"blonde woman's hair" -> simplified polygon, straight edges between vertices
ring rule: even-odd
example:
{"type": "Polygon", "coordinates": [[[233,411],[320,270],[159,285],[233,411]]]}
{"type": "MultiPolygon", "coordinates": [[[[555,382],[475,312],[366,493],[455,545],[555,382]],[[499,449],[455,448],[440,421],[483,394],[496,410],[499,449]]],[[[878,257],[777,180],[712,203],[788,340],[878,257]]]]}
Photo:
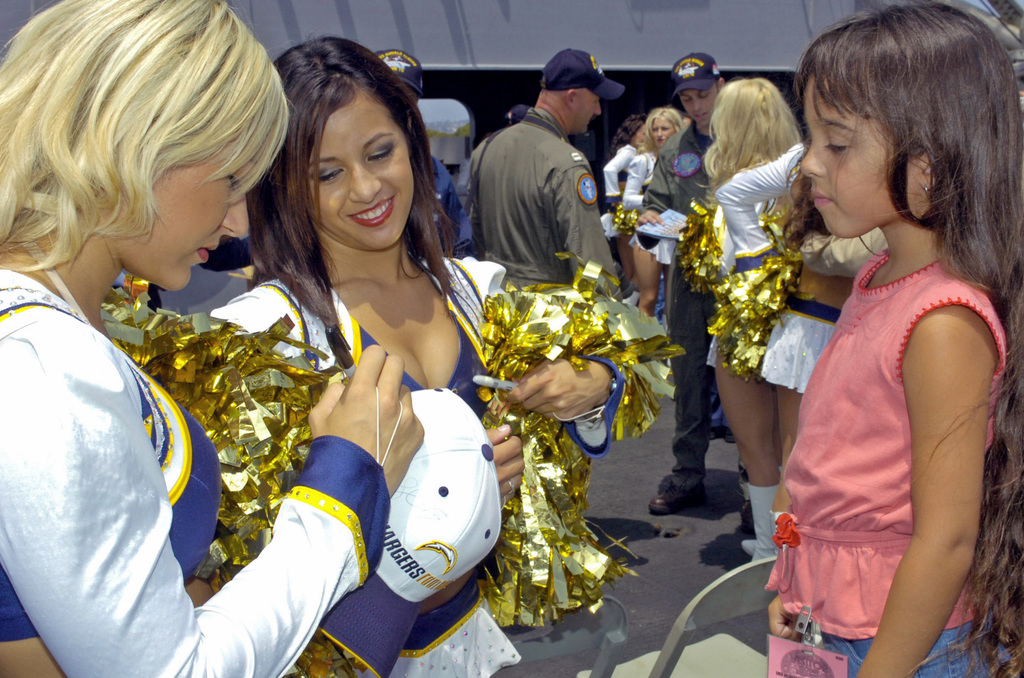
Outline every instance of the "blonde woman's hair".
{"type": "Polygon", "coordinates": [[[710,121],[710,131],[715,140],[704,156],[705,169],[709,177],[712,192],[723,185],[738,172],[765,164],[779,157],[800,141],[800,133],[794,114],[777,87],[764,78],[733,79],[723,86],[717,97],[710,121]]]}
{"type": "Polygon", "coordinates": [[[653,139],[652,132],[654,122],[659,118],[667,120],[671,125],[675,127],[677,133],[685,129],[689,123],[678,110],[670,106],[654,108],[648,115],[645,123],[646,135],[645,140],[638,149],[638,153],[652,153],[657,155],[659,149],[653,139]]]}
{"type": "Polygon", "coordinates": [[[74,260],[89,237],[124,238],[148,235],[157,215],[152,187],[159,177],[173,168],[212,162],[218,167],[209,180],[231,177],[238,195],[250,189],[269,166],[281,146],[287,129],[287,105],[278,76],[264,49],[223,0],[65,0],[34,17],[15,37],[0,68],[0,245],[0,262],[10,269],[29,270],[52,267],[74,260]],[[44,252],[36,264],[24,263],[26,249],[44,252]]]}

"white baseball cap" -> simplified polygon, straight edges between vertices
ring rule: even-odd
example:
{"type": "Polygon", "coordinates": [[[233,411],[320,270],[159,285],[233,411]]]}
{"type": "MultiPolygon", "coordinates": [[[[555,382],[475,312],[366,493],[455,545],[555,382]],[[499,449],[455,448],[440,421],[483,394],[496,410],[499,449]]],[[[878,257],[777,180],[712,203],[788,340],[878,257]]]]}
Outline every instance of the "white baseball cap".
{"type": "Polygon", "coordinates": [[[418,614],[421,602],[469,572],[487,556],[496,543],[500,527],[502,500],[493,459],[493,448],[478,417],[466,403],[449,389],[437,389],[412,392],[413,408],[424,429],[424,442],[415,454],[404,479],[393,496],[381,563],[363,586],[347,595],[330,611],[320,625],[327,635],[372,668],[380,677],[389,675],[418,614]]]}

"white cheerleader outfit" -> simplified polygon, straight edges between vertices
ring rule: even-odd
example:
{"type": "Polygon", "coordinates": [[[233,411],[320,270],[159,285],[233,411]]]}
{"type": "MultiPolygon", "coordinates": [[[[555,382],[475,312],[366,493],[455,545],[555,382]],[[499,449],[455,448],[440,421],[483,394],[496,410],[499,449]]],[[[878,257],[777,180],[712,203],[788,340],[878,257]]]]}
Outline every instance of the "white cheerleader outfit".
{"type": "MultiPolygon", "coordinates": [[[[629,165],[627,181],[623,194],[623,208],[628,209],[641,209],[643,201],[643,195],[647,187],[652,181],[657,160],[657,156],[650,152],[637,155],[629,165]]],[[[647,248],[639,240],[635,234],[630,241],[631,246],[637,246],[654,255],[659,264],[670,265],[673,261],[677,241],[659,238],[654,246],[647,248]]]]}
{"type": "Polygon", "coordinates": [[[325,613],[347,593],[360,585],[379,561],[390,502],[383,473],[373,457],[349,442],[328,435],[313,442],[308,463],[321,468],[304,471],[298,482],[301,489],[343,509],[341,514],[297,497],[283,500],[272,540],[256,560],[201,607],[195,608],[183,585],[212,539],[219,505],[219,464],[214,447],[193,420],[119,349],[64,302],[33,279],[11,271],[0,271],[0,362],[6,374],[0,396],[5,431],[0,441],[0,564],[0,640],[39,637],[68,676],[171,677],[215,675],[242,678],[279,676],[298,659],[325,613]],[[315,463],[327,455],[329,466],[315,463]]]}
{"type": "Polygon", "coordinates": [[[623,187],[628,178],[627,169],[638,151],[632,145],[626,144],[618,150],[613,158],[603,167],[603,176],[606,199],[606,213],[600,217],[606,238],[613,239],[619,235],[618,231],[613,227],[615,206],[622,203],[623,187]]]}
{"type": "MultiPolygon", "coordinates": [[[[716,198],[724,213],[727,227],[735,245],[737,266],[746,258],[757,255],[759,250],[769,251],[771,244],[758,222],[758,217],[766,201],[784,195],[789,188],[804,152],[803,143],[790,148],[783,156],[765,165],[738,173],[716,191],[716,198]]],[[[797,390],[802,393],[813,367],[832,334],[839,310],[812,301],[804,311],[794,310],[794,305],[800,306],[803,301],[791,294],[788,303],[789,307],[771,333],[762,365],[762,376],[769,382],[797,390]],[[834,317],[827,309],[835,311],[834,317]]]]}

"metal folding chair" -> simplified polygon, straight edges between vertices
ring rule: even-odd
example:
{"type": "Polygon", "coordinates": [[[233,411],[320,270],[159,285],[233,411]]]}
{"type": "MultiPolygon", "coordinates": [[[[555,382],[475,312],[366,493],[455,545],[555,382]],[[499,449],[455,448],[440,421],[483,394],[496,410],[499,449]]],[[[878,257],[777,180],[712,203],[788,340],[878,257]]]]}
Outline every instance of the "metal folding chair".
{"type": "MultiPolygon", "coordinates": [[[[774,563],[773,557],[743,565],[721,576],[693,598],[676,620],[662,649],[618,665],[611,674],[612,678],[706,678],[766,676],[767,658],[735,638],[726,634],[717,634],[696,643],[691,643],[696,633],[715,624],[760,610],[764,611],[776,594],[764,589],[774,563]]],[[[577,678],[603,678],[607,673],[598,674],[592,671],[584,671],[577,674],[577,678]]]]}

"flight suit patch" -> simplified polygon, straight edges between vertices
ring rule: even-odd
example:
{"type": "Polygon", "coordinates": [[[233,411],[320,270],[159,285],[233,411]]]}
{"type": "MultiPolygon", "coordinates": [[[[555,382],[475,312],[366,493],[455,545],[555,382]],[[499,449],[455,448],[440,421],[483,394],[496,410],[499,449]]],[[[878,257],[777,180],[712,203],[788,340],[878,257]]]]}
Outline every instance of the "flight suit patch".
{"type": "Polygon", "coordinates": [[[679,155],[672,163],[674,173],[681,178],[687,178],[696,174],[701,169],[702,163],[702,157],[696,153],[690,152],[679,155]]]}
{"type": "Polygon", "coordinates": [[[577,191],[580,198],[586,205],[593,205],[597,199],[597,192],[596,183],[592,175],[588,173],[584,173],[579,178],[577,184],[577,191]]]}

